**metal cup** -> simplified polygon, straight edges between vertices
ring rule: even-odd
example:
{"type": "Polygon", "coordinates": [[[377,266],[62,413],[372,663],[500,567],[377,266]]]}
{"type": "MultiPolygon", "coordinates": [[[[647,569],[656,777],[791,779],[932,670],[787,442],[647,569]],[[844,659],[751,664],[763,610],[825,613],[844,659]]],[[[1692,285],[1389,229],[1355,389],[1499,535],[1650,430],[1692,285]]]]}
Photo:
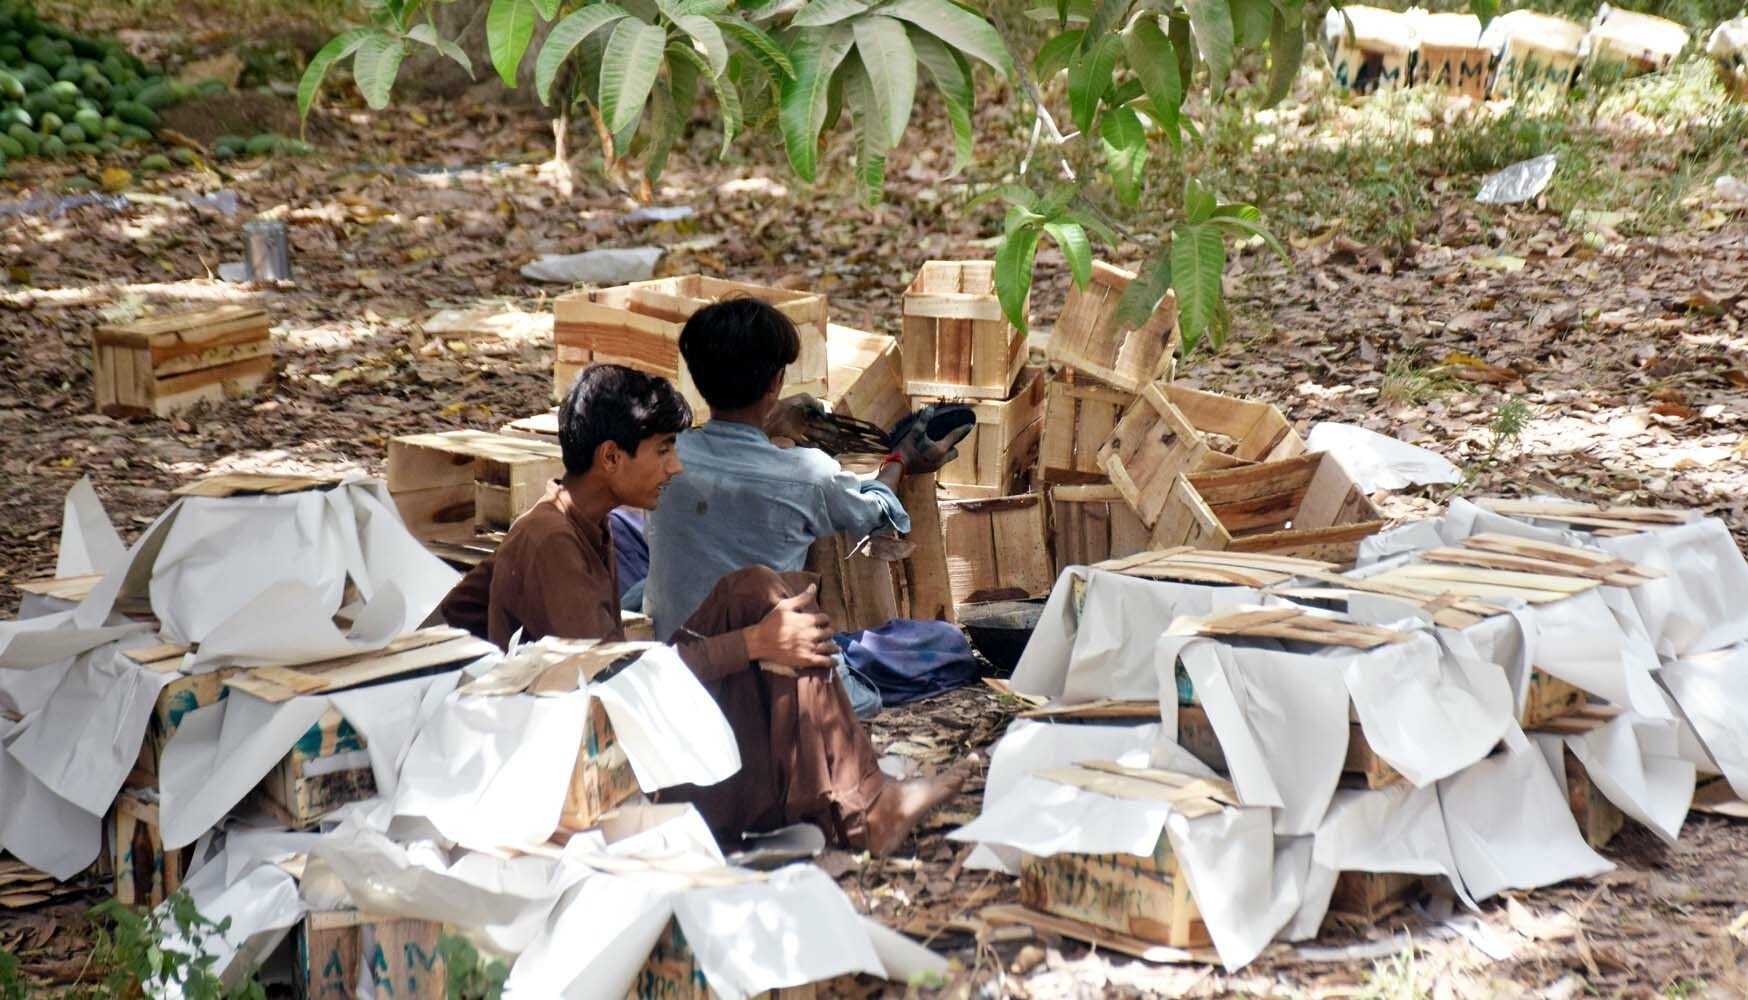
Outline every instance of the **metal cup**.
{"type": "Polygon", "coordinates": [[[245,261],[250,280],[263,281],[283,281],[291,278],[288,230],[284,222],[256,221],[243,224],[245,247],[245,261]]]}

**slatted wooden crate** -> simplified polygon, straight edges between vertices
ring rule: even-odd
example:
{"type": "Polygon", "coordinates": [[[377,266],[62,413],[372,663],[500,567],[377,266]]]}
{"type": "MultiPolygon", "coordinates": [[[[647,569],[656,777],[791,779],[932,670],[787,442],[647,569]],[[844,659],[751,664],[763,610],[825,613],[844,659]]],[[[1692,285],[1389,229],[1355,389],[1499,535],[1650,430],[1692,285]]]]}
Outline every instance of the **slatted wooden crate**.
{"type": "Polygon", "coordinates": [[[903,294],[901,350],[907,394],[913,397],[1007,399],[1027,359],[1026,337],[1006,320],[995,293],[993,261],[928,261],[903,294]]]}
{"type": "Polygon", "coordinates": [[[1349,5],[1326,19],[1325,34],[1331,48],[1330,63],[1334,82],[1339,88],[1361,94],[1402,89],[1411,85],[1410,70],[1416,44],[1412,22],[1403,13],[1359,5],[1349,5]]]}
{"type": "Polygon", "coordinates": [[[1155,527],[1179,474],[1287,458],[1304,453],[1304,444],[1280,411],[1270,404],[1156,382],[1143,388],[1135,402],[1124,414],[1097,458],[1108,476],[1148,526],[1155,527]]]}
{"type": "Polygon", "coordinates": [[[839,534],[819,539],[810,547],[805,570],[820,576],[818,599],[822,611],[830,618],[834,630],[853,632],[877,627],[900,616],[893,563],[876,557],[866,550],[853,554],[848,550],[856,542],[839,534]]]}
{"type": "Polygon", "coordinates": [[[943,524],[944,510],[934,474],[903,476],[896,494],[911,520],[912,529],[905,539],[912,547],[908,555],[892,562],[895,597],[901,616],[909,619],[956,621],[955,598],[943,524]]]}
{"type": "Polygon", "coordinates": [[[1569,89],[1578,67],[1580,53],[1586,30],[1583,26],[1561,17],[1519,10],[1500,16],[1488,26],[1488,39],[1502,38],[1489,92],[1491,99],[1515,99],[1537,94],[1560,95],[1569,89]]]}
{"type": "Polygon", "coordinates": [[[862,331],[831,323],[827,329],[829,365],[825,400],[833,412],[869,422],[889,431],[911,410],[904,386],[904,373],[897,340],[890,336],[862,331]]]}
{"type": "Polygon", "coordinates": [[[1434,880],[1425,875],[1352,871],[1344,871],[1338,874],[1327,914],[1332,917],[1348,917],[1370,924],[1377,923],[1428,893],[1434,880]]]}
{"type": "Polygon", "coordinates": [[[330,708],[300,739],[263,780],[260,790],[271,811],[293,828],[310,828],[335,809],[373,797],[377,789],[364,738],[336,709],[330,708]]]}
{"type": "Polygon", "coordinates": [[[389,441],[386,481],[406,526],[416,536],[424,540],[465,541],[482,531],[503,530],[541,498],[551,480],[564,476],[562,451],[556,442],[467,429],[440,433],[402,436],[389,441]]]}
{"type": "Polygon", "coordinates": [[[1084,566],[1141,553],[1150,550],[1150,532],[1113,485],[1101,484],[1053,486],[1049,491],[1050,520],[1052,525],[1054,569],[1058,575],[1069,566],[1084,566]]]}
{"type": "MultiPolygon", "coordinates": [[[[1030,367],[1024,370],[1014,395],[1010,399],[970,402],[977,421],[972,430],[957,446],[958,457],[938,470],[936,477],[947,495],[955,499],[981,499],[1013,494],[1026,489],[1038,455],[1040,430],[1042,426],[1045,381],[1042,368],[1030,367]]],[[[914,397],[910,402],[918,408],[933,400],[914,397]]]]}
{"type": "MultiPolygon", "coordinates": [[[[671,919],[637,975],[627,1000],[718,1000],[718,994],[711,988],[677,920],[671,919]]],[[[860,995],[860,991],[840,992],[838,987],[854,987],[855,976],[844,976],[818,983],[778,989],[757,994],[748,1000],[812,1000],[819,996],[860,995]]]]}
{"type": "Polygon", "coordinates": [[[1688,45],[1688,31],[1679,24],[1666,18],[1605,6],[1593,20],[1584,45],[1587,55],[1585,74],[1601,69],[1605,74],[1635,75],[1660,71],[1668,67],[1688,45]]]}
{"type": "Polygon", "coordinates": [[[1153,855],[1147,858],[1121,854],[1090,855],[1060,854],[1045,858],[1024,855],[1021,866],[1020,897],[1026,906],[1143,940],[1180,948],[1205,948],[1212,943],[1176,854],[1171,849],[1168,837],[1163,833],[1153,855]]]}
{"type": "Polygon", "coordinates": [[[162,841],[159,809],[155,792],[123,788],[110,812],[108,837],[115,898],[126,906],[155,906],[177,890],[192,859],[192,845],[166,852],[162,841]]]}
{"type": "Polygon", "coordinates": [[[296,959],[294,963],[294,981],[299,997],[349,1000],[358,996],[359,970],[368,968],[377,985],[377,996],[419,1000],[445,1000],[447,995],[446,964],[437,947],[443,933],[442,925],[434,921],[378,916],[348,910],[309,912],[296,928],[296,959]]]}
{"type": "Polygon", "coordinates": [[[823,295],[732,281],[694,274],[563,295],[555,303],[554,338],[555,345],[554,398],[561,401],[578,371],[596,362],[620,364],[676,381],[703,420],[704,409],[677,350],[680,331],[692,314],[706,305],[729,298],[750,297],[770,303],[794,322],[801,339],[800,357],[786,370],[784,395],[805,392],[823,398],[828,390],[827,301],[823,295]]]}
{"type": "Polygon", "coordinates": [[[1493,53],[1490,48],[1478,45],[1445,45],[1423,42],[1416,60],[1415,77],[1416,83],[1443,87],[1455,95],[1478,101],[1485,99],[1493,53]]]}
{"type": "MultiPolygon", "coordinates": [[[[1180,702],[1177,720],[1178,744],[1210,768],[1221,774],[1227,773],[1228,766],[1218,738],[1204,709],[1194,701],[1193,687],[1186,693],[1180,680],[1180,702]]],[[[1349,738],[1342,768],[1342,784],[1348,787],[1377,789],[1400,783],[1404,780],[1399,772],[1371,749],[1359,722],[1350,722],[1349,738]]]]}
{"type": "Polygon", "coordinates": [[[1384,527],[1380,513],[1328,453],[1312,453],[1288,459],[1206,472],[1179,474],[1161,510],[1153,531],[1155,543],[1163,547],[1182,545],[1219,550],[1279,553],[1352,565],[1360,541],[1384,527]]]}
{"type": "Polygon", "coordinates": [[[1099,453],[1110,438],[1121,416],[1135,401],[1134,393],[1111,387],[1089,376],[1064,368],[1052,374],[1045,386],[1037,468],[1039,481],[1047,484],[1105,482],[1108,476],[1099,460],[1099,453]]]}
{"type": "Polygon", "coordinates": [[[1045,501],[1038,493],[986,499],[944,501],[940,505],[946,544],[948,574],[955,605],[1040,596],[1048,592],[1054,579],[1049,550],[1045,501]]]}
{"type": "Polygon", "coordinates": [[[1168,292],[1142,327],[1123,329],[1117,320],[1117,306],[1125,288],[1135,279],[1134,273],[1095,260],[1090,282],[1085,290],[1071,284],[1066,303],[1050,335],[1046,355],[1051,362],[1075,370],[1132,394],[1148,383],[1172,378],[1179,341],[1175,296],[1168,292]]]}
{"type": "Polygon", "coordinates": [[[98,411],[111,415],[164,417],[204,401],[220,401],[250,392],[272,372],[272,352],[268,318],[263,310],[227,304],[216,308],[159,317],[129,324],[98,327],[93,336],[93,377],[98,411]]]}
{"type": "Polygon", "coordinates": [[[602,702],[592,697],[586,718],[583,738],[560,817],[560,830],[571,831],[591,829],[599,824],[601,817],[637,795],[640,788],[623,747],[618,741],[602,702]]]}

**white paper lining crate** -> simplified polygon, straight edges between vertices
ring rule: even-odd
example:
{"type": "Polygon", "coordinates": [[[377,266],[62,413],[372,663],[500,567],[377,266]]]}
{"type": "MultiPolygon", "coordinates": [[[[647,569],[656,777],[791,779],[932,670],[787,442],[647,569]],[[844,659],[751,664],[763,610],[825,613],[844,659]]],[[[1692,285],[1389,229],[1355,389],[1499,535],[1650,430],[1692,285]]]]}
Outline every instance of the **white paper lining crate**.
{"type": "Polygon", "coordinates": [[[1105,482],[1108,477],[1099,460],[1099,451],[1109,439],[1123,413],[1135,400],[1133,393],[1111,387],[1088,376],[1066,369],[1054,373],[1046,383],[1037,468],[1039,480],[1045,484],[1105,482]]]}
{"type": "Polygon", "coordinates": [[[1036,493],[987,499],[943,501],[940,506],[946,546],[948,575],[955,605],[1040,596],[1048,592],[1055,577],[1049,553],[1045,503],[1036,493]]]}
{"type": "Polygon", "coordinates": [[[480,531],[503,530],[541,498],[551,480],[563,476],[562,451],[556,442],[468,429],[434,434],[410,435],[390,440],[386,476],[388,487],[409,530],[422,540],[467,541],[480,531]]]}
{"type": "Polygon", "coordinates": [[[1084,290],[1071,284],[1066,302],[1050,335],[1046,354],[1050,361],[1081,372],[1131,393],[1154,381],[1172,378],[1179,341],[1175,295],[1168,292],[1142,327],[1125,330],[1117,323],[1117,306],[1124,291],[1136,276],[1131,272],[1095,260],[1090,281],[1084,290]]]}
{"type": "Polygon", "coordinates": [[[1161,511],[1154,529],[1154,544],[1163,547],[1186,545],[1207,549],[1278,553],[1352,565],[1360,541],[1384,527],[1380,513],[1328,453],[1313,453],[1281,461],[1179,475],[1161,511]]]}
{"type": "Polygon", "coordinates": [[[1707,40],[1705,51],[1717,64],[1720,78],[1726,90],[1737,100],[1748,101],[1748,15],[1725,21],[1717,26],[1707,40]]]}
{"type": "Polygon", "coordinates": [[[913,397],[1007,399],[1027,359],[1026,337],[1007,322],[995,293],[993,261],[928,261],[903,294],[901,348],[907,394],[913,397]]]}
{"type": "MultiPolygon", "coordinates": [[[[957,446],[958,457],[938,470],[937,478],[948,496],[957,499],[978,499],[1008,495],[1026,489],[1037,457],[1042,420],[1045,383],[1041,367],[1024,370],[1018,389],[1011,398],[1003,400],[969,401],[977,420],[971,432],[957,446]]],[[[920,408],[932,400],[917,398],[910,401],[920,408]]]]}
{"type": "Polygon", "coordinates": [[[677,345],[685,322],[701,307],[729,298],[755,298],[772,304],[795,323],[801,342],[800,356],[786,371],[784,395],[805,392],[823,398],[827,391],[827,299],[822,295],[731,281],[694,274],[564,295],[555,301],[554,398],[561,401],[578,371],[596,362],[619,364],[675,381],[693,405],[700,423],[704,419],[703,404],[684,368],[677,345]]]}
{"type": "Polygon", "coordinates": [[[1519,10],[1501,16],[1489,24],[1483,40],[1498,45],[1499,54],[1489,91],[1491,99],[1516,98],[1539,93],[1558,95],[1569,89],[1578,66],[1582,43],[1586,32],[1583,26],[1563,18],[1519,10]]]}
{"type": "Polygon", "coordinates": [[[825,400],[832,412],[865,421],[889,431],[911,410],[904,388],[903,367],[896,338],[880,334],[867,332],[831,323],[827,330],[829,363],[825,400]]]}
{"type": "Polygon", "coordinates": [[[159,317],[124,325],[99,327],[93,334],[93,377],[98,411],[114,416],[167,416],[201,402],[234,398],[253,390],[272,372],[272,351],[268,317],[263,310],[234,305],[159,317]]]}
{"type": "Polygon", "coordinates": [[[1576,714],[1543,723],[1530,733],[1551,758],[1549,734],[1558,738],[1560,764],[1549,764],[1556,769],[1555,776],[1565,790],[1569,807],[1580,830],[1591,847],[1600,849],[1625,827],[1628,817],[1597,788],[1583,764],[1564,741],[1565,736],[1584,733],[1608,723],[1620,711],[1612,707],[1593,705],[1576,714]]]}
{"type": "Polygon", "coordinates": [[[1099,451],[1099,460],[1108,476],[1146,524],[1154,528],[1179,474],[1287,458],[1304,453],[1304,444],[1278,409],[1272,405],[1154,382],[1143,389],[1135,404],[1123,415],[1107,444],[1099,451]]]}
{"type": "Polygon", "coordinates": [[[1686,48],[1689,38],[1686,28],[1668,19],[1614,8],[1604,3],[1593,20],[1584,44],[1587,50],[1586,73],[1600,66],[1607,72],[1632,75],[1663,70],[1686,48]]]}
{"type": "Polygon", "coordinates": [[[1115,487],[1108,484],[1061,485],[1050,488],[1050,517],[1053,533],[1054,570],[1059,575],[1067,566],[1087,566],[1107,560],[1133,555],[1150,550],[1150,533],[1115,487]]]}

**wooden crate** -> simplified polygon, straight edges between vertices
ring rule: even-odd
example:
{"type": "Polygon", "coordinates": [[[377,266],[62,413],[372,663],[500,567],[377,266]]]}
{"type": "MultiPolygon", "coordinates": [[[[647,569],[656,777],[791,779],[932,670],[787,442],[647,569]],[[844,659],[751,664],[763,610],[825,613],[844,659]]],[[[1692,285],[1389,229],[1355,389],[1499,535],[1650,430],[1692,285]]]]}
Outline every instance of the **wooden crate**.
{"type": "Polygon", "coordinates": [[[906,540],[913,546],[909,554],[891,563],[896,602],[902,617],[917,620],[956,621],[955,602],[943,525],[943,513],[935,475],[904,475],[897,491],[898,499],[911,519],[912,529],[906,540]]]}
{"type": "Polygon", "coordinates": [[[1117,305],[1125,288],[1135,279],[1134,273],[1095,260],[1091,279],[1085,290],[1071,284],[1066,302],[1050,335],[1046,355],[1051,362],[1075,370],[1131,393],[1151,382],[1171,379],[1180,342],[1174,293],[1168,292],[1142,327],[1125,329],[1117,322],[1117,305]]]}
{"type": "MultiPolygon", "coordinates": [[[[958,457],[935,473],[946,494],[955,499],[976,499],[1003,496],[1026,490],[1037,457],[1042,420],[1045,381],[1042,368],[1027,368],[1015,393],[1010,399],[982,401],[971,404],[977,420],[971,432],[957,445],[958,457]]],[[[931,401],[924,399],[910,400],[918,408],[931,401]]]]}
{"type": "Polygon", "coordinates": [[[192,857],[192,845],[166,852],[162,842],[159,809],[154,792],[123,788],[110,812],[108,837],[115,898],[126,906],[155,906],[178,889],[192,857]]]}
{"type": "Polygon", "coordinates": [[[1339,88],[1361,94],[1403,89],[1410,85],[1410,65],[1414,50],[1409,47],[1380,39],[1352,38],[1337,37],[1331,57],[1332,76],[1339,88]]]}
{"type": "Polygon", "coordinates": [[[551,481],[564,475],[562,452],[557,443],[482,431],[462,430],[439,433],[401,436],[389,441],[386,482],[408,529],[421,540],[467,541],[480,532],[503,530],[542,497],[551,481]]]}
{"type": "Polygon", "coordinates": [[[679,356],[678,339],[685,322],[701,307],[724,299],[749,297],[770,303],[794,322],[801,339],[800,356],[786,371],[784,396],[803,391],[823,398],[827,391],[827,300],[823,295],[732,281],[694,274],[563,295],[555,301],[554,340],[554,400],[562,400],[578,370],[597,362],[619,364],[675,381],[693,405],[700,423],[706,411],[679,356]]]}
{"type": "Polygon", "coordinates": [[[1442,86],[1453,94],[1479,101],[1485,99],[1492,59],[1494,54],[1491,48],[1478,45],[1445,45],[1422,42],[1414,72],[1416,85],[1442,86]]]}
{"type": "Polygon", "coordinates": [[[431,921],[367,914],[348,910],[310,912],[296,928],[296,959],[294,963],[294,980],[299,997],[350,1000],[356,996],[360,968],[368,967],[377,985],[377,996],[413,1000],[446,1000],[446,964],[437,948],[443,932],[442,925],[431,921]]]}
{"type": "Polygon", "coordinates": [[[1058,485],[1049,489],[1049,510],[1052,527],[1054,570],[1058,576],[1067,566],[1088,566],[1111,559],[1134,555],[1150,550],[1150,532],[1112,484],[1105,483],[1086,485],[1058,485]]]}
{"type": "Polygon", "coordinates": [[[1304,444],[1280,411],[1270,404],[1159,383],[1145,386],[1134,403],[1123,415],[1098,457],[1102,468],[1149,527],[1155,526],[1179,474],[1289,458],[1304,453],[1304,444]]]}
{"type": "Polygon", "coordinates": [[[1167,835],[1163,832],[1152,856],[1146,858],[1123,854],[1059,854],[1044,858],[1026,855],[1021,862],[1020,895],[1024,904],[1039,910],[1154,943],[1180,948],[1204,948],[1212,943],[1167,835]]]}
{"type": "Polygon", "coordinates": [[[1154,526],[1154,544],[1161,548],[1183,544],[1205,549],[1279,553],[1352,565],[1360,541],[1383,528],[1382,516],[1328,453],[1312,453],[1283,461],[1179,475],[1154,526]]]}
{"type": "MultiPolygon", "coordinates": [[[[677,920],[671,919],[638,973],[626,1000],[717,1000],[718,995],[711,988],[677,920]]],[[[848,976],[835,978],[824,983],[783,988],[754,995],[748,1000],[811,1000],[821,994],[820,986],[827,986],[826,995],[839,995],[828,987],[835,985],[847,985],[856,978],[848,976]]]]}
{"type": "Polygon", "coordinates": [[[1375,924],[1413,902],[1430,891],[1432,878],[1417,874],[1344,871],[1338,874],[1328,910],[1328,916],[1350,917],[1371,924],[1375,924]]]}
{"type": "Polygon", "coordinates": [[[1040,596],[1048,592],[1055,577],[1049,553],[1045,503],[1041,495],[1033,493],[987,499],[945,501],[940,504],[951,590],[956,605],[1040,596]]]}
{"type": "Polygon", "coordinates": [[[830,618],[834,630],[854,632],[877,627],[899,616],[893,562],[877,558],[866,550],[852,555],[849,550],[856,540],[846,539],[842,534],[817,539],[810,548],[804,569],[819,576],[818,600],[822,611],[830,618]]]}
{"type": "Polygon", "coordinates": [[[274,812],[292,828],[307,828],[315,825],[330,812],[345,805],[373,797],[377,789],[364,738],[335,708],[331,708],[309,729],[263,780],[260,790],[274,812]]]}
{"type": "Polygon", "coordinates": [[[1515,10],[1490,25],[1489,32],[1504,36],[1489,91],[1491,99],[1515,99],[1535,94],[1558,95],[1569,89],[1579,64],[1579,55],[1586,31],[1583,26],[1562,17],[1515,10]]]}
{"type": "MultiPolygon", "coordinates": [[[[1178,734],[1177,743],[1207,766],[1222,774],[1227,773],[1227,763],[1221,746],[1204,709],[1194,702],[1193,687],[1187,686],[1187,678],[1179,676],[1178,734]]],[[[1342,783],[1347,786],[1374,789],[1383,788],[1403,781],[1402,775],[1372,750],[1359,723],[1350,721],[1349,737],[1342,769],[1342,783]]]]}
{"type": "Polygon", "coordinates": [[[903,367],[897,339],[830,323],[827,328],[829,364],[825,400],[832,412],[869,422],[889,431],[911,411],[905,391],[903,367]]]}
{"type": "Polygon", "coordinates": [[[167,416],[203,401],[218,401],[243,395],[258,386],[272,371],[272,349],[267,314],[261,310],[232,304],[209,309],[96,328],[93,337],[93,377],[98,411],[115,416],[167,416]]]}
{"type": "Polygon", "coordinates": [[[901,349],[907,394],[913,397],[1007,399],[1027,359],[1026,337],[1005,319],[994,291],[994,264],[988,261],[927,261],[903,294],[901,349]]]}
{"type": "Polygon", "coordinates": [[[1066,369],[1053,373],[1045,385],[1038,458],[1038,478],[1043,484],[1107,482],[1108,476],[1099,460],[1099,452],[1110,438],[1121,416],[1136,401],[1133,393],[1109,386],[1088,376],[1066,369]]]}
{"type": "Polygon", "coordinates": [[[1586,38],[1586,75],[1600,67],[1605,73],[1631,75],[1661,71],[1669,66],[1687,46],[1689,35],[1683,26],[1665,18],[1611,7],[1597,14],[1586,38]]]}
{"type": "Polygon", "coordinates": [[[1526,698],[1519,717],[1520,725],[1526,728],[1533,728],[1553,720],[1565,717],[1580,711],[1588,702],[1588,696],[1582,689],[1538,669],[1532,669],[1526,698]]]}
{"type": "Polygon", "coordinates": [[[587,830],[598,825],[602,816],[638,794],[640,789],[623,747],[618,743],[603,704],[599,699],[591,698],[582,741],[560,818],[560,829],[566,831],[587,830]]]}
{"type": "Polygon", "coordinates": [[[1600,849],[1625,827],[1627,819],[1624,813],[1604,796],[1591,779],[1585,767],[1567,747],[1564,752],[1564,765],[1569,806],[1580,829],[1590,846],[1600,849]]]}
{"type": "MultiPolygon", "coordinates": [[[[207,673],[187,675],[180,674],[160,690],[148,721],[145,740],[129,783],[139,787],[153,786],[160,769],[163,752],[187,715],[196,710],[224,700],[229,693],[224,681],[241,668],[225,667],[207,673]]],[[[164,645],[128,650],[125,654],[148,670],[161,673],[176,672],[187,650],[182,646],[164,645]]]]}

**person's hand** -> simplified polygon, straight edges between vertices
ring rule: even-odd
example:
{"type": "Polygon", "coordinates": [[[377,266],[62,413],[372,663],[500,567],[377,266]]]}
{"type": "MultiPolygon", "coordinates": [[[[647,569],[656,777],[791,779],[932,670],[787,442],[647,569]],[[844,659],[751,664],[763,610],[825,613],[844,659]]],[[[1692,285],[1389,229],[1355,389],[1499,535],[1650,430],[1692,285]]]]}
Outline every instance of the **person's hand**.
{"type": "Polygon", "coordinates": [[[919,411],[901,428],[902,433],[892,450],[907,474],[924,474],[937,471],[957,457],[956,444],[969,434],[975,424],[975,412],[965,406],[928,406],[919,411]]]}
{"type": "Polygon", "coordinates": [[[811,585],[796,596],[779,601],[758,624],[745,629],[748,657],[767,671],[792,677],[799,671],[835,667],[832,655],[838,649],[831,641],[830,619],[818,610],[815,600],[817,585],[811,585]]]}
{"type": "Polygon", "coordinates": [[[808,441],[813,416],[825,413],[823,405],[808,393],[782,398],[772,409],[764,424],[763,430],[771,438],[785,438],[798,443],[808,441]]]}

